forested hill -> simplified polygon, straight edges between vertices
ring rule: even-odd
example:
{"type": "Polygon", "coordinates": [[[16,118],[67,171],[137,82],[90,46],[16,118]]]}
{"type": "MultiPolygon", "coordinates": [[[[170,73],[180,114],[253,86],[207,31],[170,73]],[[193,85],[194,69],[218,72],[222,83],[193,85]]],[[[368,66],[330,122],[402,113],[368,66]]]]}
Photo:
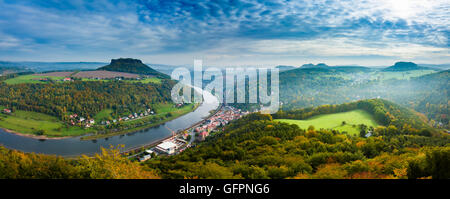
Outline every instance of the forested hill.
{"type": "Polygon", "coordinates": [[[150,83],[146,84],[121,81],[101,82],[103,81],[76,81],[69,83],[31,84],[21,84],[9,85],[0,81],[0,104],[9,108],[21,110],[32,111],[48,114],[59,118],[64,121],[68,119],[68,115],[74,113],[84,117],[91,118],[104,109],[112,109],[115,117],[131,112],[138,112],[150,107],[158,103],[166,103],[170,101],[170,91],[175,83],[171,80],[164,79],[161,84],[156,84],[150,83]]]}
{"type": "Polygon", "coordinates": [[[278,68],[280,72],[282,71],[286,71],[294,69],[296,69],[296,67],[292,66],[280,65],[275,67],[278,68]]]}
{"type": "MultiPolygon", "coordinates": [[[[270,115],[263,115],[256,113],[245,116],[227,125],[224,131],[218,132],[211,136],[204,142],[177,155],[166,157],[159,157],[144,163],[150,169],[155,169],[164,178],[235,178],[256,179],[307,178],[330,179],[385,178],[417,178],[421,177],[444,178],[450,178],[449,163],[450,147],[446,146],[449,142],[448,136],[438,137],[431,137],[414,134],[397,134],[393,132],[388,136],[381,136],[377,135],[365,138],[343,134],[336,131],[308,129],[308,130],[301,129],[296,125],[273,121],[270,115]]],[[[376,131],[384,129],[380,128],[376,131]]]]}
{"type": "Polygon", "coordinates": [[[429,119],[433,119],[432,123],[438,124],[441,123],[448,128],[450,111],[449,107],[450,81],[450,70],[443,71],[414,78],[412,78],[410,82],[412,87],[416,92],[422,94],[414,99],[414,109],[421,112],[426,114],[429,119]]]}
{"type": "Polygon", "coordinates": [[[0,62],[0,75],[13,74],[13,73],[26,72],[30,72],[32,71],[24,67],[20,66],[3,66],[1,60],[0,62]]]}
{"type": "Polygon", "coordinates": [[[104,149],[101,154],[98,154],[93,157],[84,156],[74,159],[66,159],[50,155],[27,153],[8,149],[0,145],[0,179],[155,179],[160,178],[152,172],[144,170],[137,162],[132,162],[127,158],[120,155],[119,148],[104,149]]]}
{"type": "Polygon", "coordinates": [[[435,70],[432,68],[419,66],[416,64],[412,62],[396,62],[394,65],[387,68],[383,69],[383,71],[402,71],[419,70],[435,70]]]}
{"type": "Polygon", "coordinates": [[[305,64],[300,67],[300,68],[305,69],[312,68],[310,69],[317,68],[326,69],[330,68],[329,66],[323,63],[320,63],[316,65],[309,63],[311,64],[305,64]]]}
{"type": "Polygon", "coordinates": [[[374,70],[371,68],[366,67],[362,66],[329,66],[325,64],[321,63],[316,65],[312,64],[305,64],[298,68],[293,68],[289,70],[281,70],[280,68],[281,75],[286,76],[297,73],[307,73],[311,71],[314,72],[334,73],[338,72],[347,73],[366,72],[370,72],[374,70]]]}
{"type": "Polygon", "coordinates": [[[430,124],[440,128],[449,128],[449,119],[448,98],[450,77],[449,70],[433,73],[420,70],[388,72],[368,68],[370,72],[356,72],[361,69],[355,68],[352,73],[348,67],[342,67],[348,70],[345,72],[339,72],[329,69],[297,69],[286,71],[280,73],[280,100],[283,104],[282,109],[285,110],[303,108],[328,104],[340,104],[352,101],[364,99],[382,98],[413,109],[426,115],[430,120],[430,124]]]}
{"type": "Polygon", "coordinates": [[[117,59],[112,59],[110,64],[99,68],[96,70],[105,70],[110,71],[125,72],[139,74],[156,76],[160,78],[170,78],[168,75],[161,73],[142,63],[142,61],[137,59],[127,58],[121,58],[117,59]]]}
{"type": "Polygon", "coordinates": [[[372,114],[379,123],[385,126],[394,126],[398,129],[413,132],[417,132],[422,129],[426,128],[431,129],[431,128],[427,123],[427,119],[424,115],[412,110],[389,101],[381,99],[370,99],[368,100],[363,100],[337,105],[324,105],[313,108],[308,108],[285,111],[280,111],[272,116],[275,118],[284,119],[305,119],[322,114],[339,113],[358,109],[362,109],[372,114]]]}
{"type": "Polygon", "coordinates": [[[414,81],[438,81],[442,83],[447,83],[448,85],[450,78],[449,80],[450,74],[450,70],[444,70],[439,72],[426,75],[425,75],[411,79],[414,81]]]}

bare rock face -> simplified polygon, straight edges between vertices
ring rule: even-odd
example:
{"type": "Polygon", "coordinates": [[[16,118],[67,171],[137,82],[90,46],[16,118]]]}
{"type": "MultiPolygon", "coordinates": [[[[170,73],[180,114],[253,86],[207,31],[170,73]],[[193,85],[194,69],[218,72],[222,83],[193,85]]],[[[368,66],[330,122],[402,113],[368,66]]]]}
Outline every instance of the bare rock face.
{"type": "Polygon", "coordinates": [[[141,60],[137,59],[129,58],[121,58],[117,59],[112,59],[110,65],[119,65],[123,64],[138,65],[144,65],[141,60]]]}

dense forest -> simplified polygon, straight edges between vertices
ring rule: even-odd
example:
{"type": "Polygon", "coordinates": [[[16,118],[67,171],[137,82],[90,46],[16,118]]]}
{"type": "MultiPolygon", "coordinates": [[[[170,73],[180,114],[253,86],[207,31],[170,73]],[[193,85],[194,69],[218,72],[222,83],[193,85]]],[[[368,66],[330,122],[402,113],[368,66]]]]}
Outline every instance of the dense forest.
{"type": "Polygon", "coordinates": [[[69,115],[74,113],[87,118],[92,118],[99,112],[104,109],[113,109],[113,116],[122,116],[127,113],[140,112],[148,108],[152,108],[152,105],[159,103],[169,102],[171,98],[170,91],[175,82],[171,80],[162,80],[162,84],[147,83],[147,84],[122,81],[76,81],[68,83],[28,84],[20,84],[10,85],[0,81],[0,105],[14,109],[34,111],[51,115],[56,116],[62,120],[67,120],[69,115]]]}
{"type": "Polygon", "coordinates": [[[414,134],[393,134],[389,136],[374,136],[367,138],[346,135],[336,131],[322,130],[316,130],[312,126],[305,130],[293,125],[273,121],[270,115],[256,114],[249,115],[226,126],[225,130],[208,139],[196,147],[175,156],[163,157],[146,162],[145,166],[156,171],[162,178],[218,178],[275,179],[286,178],[303,179],[384,178],[435,178],[450,178],[450,173],[448,169],[450,165],[450,140],[447,135],[433,136],[425,136],[414,134]]]}
{"type": "Polygon", "coordinates": [[[136,162],[132,162],[119,154],[119,148],[103,149],[101,153],[93,157],[84,156],[76,159],[71,160],[49,155],[36,154],[32,153],[25,153],[13,150],[10,150],[0,146],[0,179],[152,179],[159,178],[154,172],[146,170],[136,162]]]}

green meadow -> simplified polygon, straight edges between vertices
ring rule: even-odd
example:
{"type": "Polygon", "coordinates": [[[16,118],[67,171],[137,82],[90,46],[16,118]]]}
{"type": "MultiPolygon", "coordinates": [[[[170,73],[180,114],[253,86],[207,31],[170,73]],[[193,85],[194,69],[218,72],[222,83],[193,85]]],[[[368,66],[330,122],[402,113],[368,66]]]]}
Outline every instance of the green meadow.
{"type": "Polygon", "coordinates": [[[111,113],[114,111],[111,109],[103,109],[103,110],[99,112],[95,115],[93,119],[98,122],[105,120],[111,120],[112,118],[111,113]]]}
{"type": "Polygon", "coordinates": [[[16,110],[11,114],[6,114],[0,113],[0,127],[25,134],[42,135],[49,137],[77,136],[91,132],[92,130],[82,128],[78,127],[72,126],[68,128],[59,120],[55,117],[45,114],[35,112],[27,111],[16,110]]]}
{"type": "MultiPolygon", "coordinates": [[[[54,76],[42,76],[31,74],[29,75],[21,75],[14,78],[8,79],[4,81],[5,83],[10,84],[32,83],[49,83],[47,82],[38,80],[38,79],[42,79],[44,78],[56,81],[57,80],[61,80],[67,77],[60,76],[62,77],[54,76]]],[[[138,82],[146,84],[147,83],[152,83],[159,84],[161,83],[161,79],[154,77],[149,77],[151,78],[146,78],[138,80],[122,80],[125,81],[134,82],[134,83],[138,82]]],[[[85,81],[114,81],[116,80],[100,79],[101,80],[87,78],[83,78],[80,80],[85,81]]]]}
{"type": "MultiPolygon", "coordinates": [[[[155,113],[157,114],[153,115],[147,116],[148,117],[158,116],[168,114],[166,113],[170,113],[173,115],[185,114],[186,112],[190,112],[195,108],[195,104],[191,104],[178,108],[174,107],[174,104],[168,103],[161,103],[153,105],[155,113]]],[[[111,114],[113,113],[113,109],[104,109],[95,115],[93,119],[98,122],[106,120],[111,120],[113,119],[111,114]]],[[[132,121],[128,121],[125,123],[131,123],[140,120],[130,120],[132,121]]],[[[131,114],[133,113],[129,113],[127,114],[131,114]]]]}
{"type": "Polygon", "coordinates": [[[360,130],[358,126],[360,124],[364,124],[369,127],[376,127],[380,125],[375,121],[372,115],[367,112],[363,110],[357,109],[359,110],[355,110],[347,112],[331,114],[325,114],[312,117],[306,120],[281,119],[276,119],[276,121],[283,122],[291,124],[297,124],[300,128],[305,129],[312,125],[317,129],[332,129],[337,130],[341,132],[345,131],[352,135],[358,135],[360,130]],[[343,121],[345,121],[346,125],[343,125],[343,121]]]}
{"type": "MultiPolygon", "coordinates": [[[[123,81],[131,82],[135,83],[139,82],[144,84],[148,83],[152,83],[159,84],[161,83],[161,79],[154,77],[150,77],[152,78],[146,78],[138,80],[120,80],[123,81]]],[[[111,81],[115,81],[117,80],[101,79],[84,78],[80,79],[83,81],[102,81],[106,82],[111,81]]]]}
{"type": "MultiPolygon", "coordinates": [[[[187,113],[192,112],[197,106],[196,104],[192,104],[186,105],[180,108],[177,108],[173,106],[175,105],[168,103],[169,104],[159,103],[161,104],[156,104],[154,107],[156,113],[157,114],[148,116],[145,118],[151,118],[157,116],[164,116],[169,113],[171,113],[171,116],[163,120],[164,122],[169,121],[187,113]]],[[[131,124],[133,123],[140,122],[140,120],[131,120],[124,122],[127,123],[131,124]]]]}
{"type": "Polygon", "coordinates": [[[65,78],[65,77],[47,76],[29,75],[20,75],[22,76],[17,76],[17,77],[5,80],[4,82],[8,84],[13,84],[30,83],[46,83],[48,82],[44,82],[36,79],[45,78],[53,80],[60,80],[65,78]]]}
{"type": "Polygon", "coordinates": [[[161,79],[154,77],[150,77],[152,78],[147,78],[139,80],[127,80],[133,82],[138,82],[146,84],[147,83],[152,83],[159,84],[161,83],[161,79]]]}

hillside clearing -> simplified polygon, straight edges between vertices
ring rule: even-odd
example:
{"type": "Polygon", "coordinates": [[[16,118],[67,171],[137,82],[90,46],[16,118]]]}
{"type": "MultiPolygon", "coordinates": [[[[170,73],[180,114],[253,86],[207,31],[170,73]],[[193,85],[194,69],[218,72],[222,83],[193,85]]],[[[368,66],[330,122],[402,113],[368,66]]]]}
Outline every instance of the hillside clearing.
{"type": "Polygon", "coordinates": [[[45,114],[29,111],[24,111],[18,110],[11,114],[12,115],[0,113],[0,127],[8,129],[17,132],[27,134],[39,135],[43,135],[49,137],[54,137],[75,136],[85,134],[93,131],[93,130],[72,126],[68,128],[59,120],[55,117],[45,114]]]}
{"type": "Polygon", "coordinates": [[[359,109],[355,110],[347,112],[331,114],[327,114],[315,116],[306,120],[282,119],[276,119],[276,121],[283,122],[291,124],[295,124],[303,129],[307,129],[311,125],[318,129],[331,129],[338,130],[342,132],[345,131],[352,135],[359,135],[359,129],[358,124],[364,124],[369,127],[376,127],[380,125],[375,121],[374,116],[363,110],[359,109]],[[342,124],[344,120],[347,124],[343,125],[342,124]]]}
{"type": "Polygon", "coordinates": [[[65,78],[61,76],[44,76],[41,74],[33,74],[31,75],[23,75],[13,78],[5,80],[4,82],[8,84],[12,84],[31,83],[47,83],[47,81],[41,81],[40,79],[59,80],[61,80],[65,78]]]}

